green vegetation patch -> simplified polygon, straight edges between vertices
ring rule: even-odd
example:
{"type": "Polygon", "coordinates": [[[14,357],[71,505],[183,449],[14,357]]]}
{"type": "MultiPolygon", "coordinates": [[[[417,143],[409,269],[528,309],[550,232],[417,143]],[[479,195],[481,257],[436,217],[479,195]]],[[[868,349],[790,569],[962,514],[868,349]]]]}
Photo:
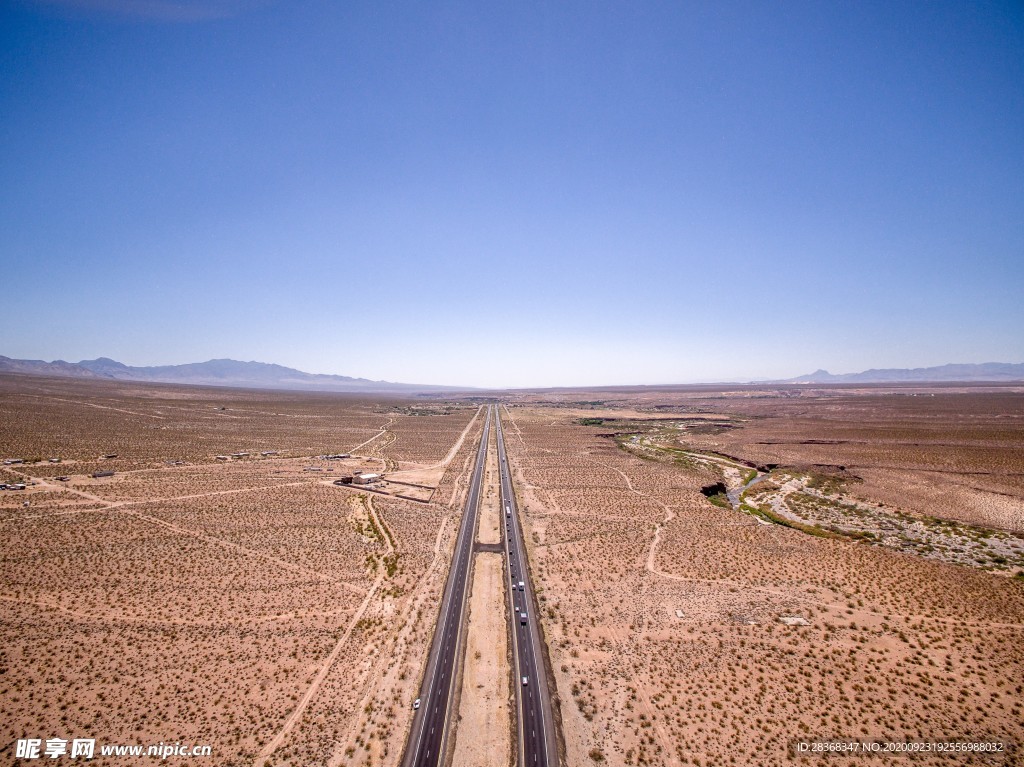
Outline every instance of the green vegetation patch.
{"type": "Polygon", "coordinates": [[[754,507],[747,504],[741,504],[741,510],[759,516],[769,522],[822,538],[844,538],[848,537],[839,531],[814,525],[805,524],[776,514],[769,509],[761,507],[754,507]]]}
{"type": "Polygon", "coordinates": [[[726,494],[722,493],[714,495],[707,496],[708,500],[715,506],[725,509],[733,509],[726,494]]]}

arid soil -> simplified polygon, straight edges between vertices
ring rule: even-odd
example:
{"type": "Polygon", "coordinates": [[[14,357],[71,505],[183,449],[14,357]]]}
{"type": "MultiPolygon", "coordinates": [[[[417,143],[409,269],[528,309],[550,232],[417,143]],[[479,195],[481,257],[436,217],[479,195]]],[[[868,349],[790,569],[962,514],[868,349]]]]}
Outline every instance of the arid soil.
{"type": "Polygon", "coordinates": [[[162,742],[212,745],[216,765],[299,765],[398,762],[448,563],[480,419],[475,405],[421,407],[394,401],[349,397],[0,376],[0,450],[7,461],[0,482],[24,482],[25,490],[0,491],[0,671],[0,758],[12,764],[16,738],[94,738],[101,743],[146,744],[162,742]],[[428,502],[407,500],[356,486],[335,487],[331,480],[357,470],[433,469],[428,502]],[[348,460],[325,460],[323,455],[353,453],[348,460]]]}
{"type": "Polygon", "coordinates": [[[924,514],[1024,532],[1024,439],[1024,387],[1007,385],[995,387],[907,387],[825,388],[792,386],[773,389],[744,388],[711,390],[696,387],[675,391],[563,393],[557,399],[549,395],[519,395],[522,401],[540,401],[581,417],[595,417],[601,407],[612,406],[613,420],[602,431],[621,430],[621,423],[638,417],[688,422],[680,436],[691,447],[737,456],[758,464],[797,467],[842,467],[857,484],[857,493],[865,499],[924,514]]]}
{"type": "MultiPolygon", "coordinates": [[[[774,765],[788,762],[799,739],[866,739],[1024,742],[1024,586],[1011,545],[1024,526],[1024,391],[1005,387],[794,387],[510,393],[506,441],[523,505],[542,623],[553,663],[569,765],[774,765]],[[739,492],[759,471],[764,480],[739,492]]],[[[0,484],[26,485],[0,493],[0,759],[13,764],[16,738],[96,738],[99,743],[209,743],[215,765],[397,765],[403,750],[482,422],[478,404],[47,379],[0,375],[0,484]],[[386,475],[380,484],[335,486],[333,480],[362,470],[386,475]]],[[[466,763],[509,763],[508,677],[500,555],[478,552],[457,750],[466,763]]],[[[927,765],[1024,763],[1020,750],[994,755],[891,757],[927,765]]],[[[492,544],[499,526],[493,457],[478,536],[492,544]]]]}
{"type": "Polygon", "coordinates": [[[485,470],[483,491],[481,499],[477,535],[477,541],[486,544],[501,544],[501,522],[502,518],[500,494],[498,457],[495,439],[493,433],[490,442],[485,470]]]}
{"type": "Polygon", "coordinates": [[[483,767],[507,767],[510,763],[511,707],[510,703],[507,625],[504,596],[503,558],[499,553],[480,552],[475,555],[474,571],[463,678],[453,764],[483,767]]]}
{"type": "Polygon", "coordinates": [[[624,449],[640,457],[695,469],[707,469],[720,472],[722,481],[701,489],[713,504],[746,512],[764,524],[778,524],[823,537],[849,538],[941,561],[970,566],[1010,575],[1024,573],[1024,533],[907,511],[858,498],[855,478],[842,467],[817,467],[798,469],[793,467],[753,468],[737,459],[689,448],[687,436],[671,421],[645,427],[637,420],[634,425],[643,429],[640,433],[617,436],[616,441],[624,449]]]}
{"type": "MultiPolygon", "coordinates": [[[[912,477],[950,472],[948,483],[969,492],[1000,492],[1019,500],[1018,459],[1024,446],[1021,394],[967,395],[958,406],[949,392],[923,399],[871,392],[806,398],[650,394],[628,401],[624,392],[582,395],[524,395],[509,411],[508,445],[522,496],[543,609],[541,616],[552,657],[562,709],[569,764],[773,765],[788,761],[795,741],[816,739],[985,740],[1020,743],[1024,737],[1024,580],[967,566],[949,564],[859,541],[813,535],[714,504],[700,490],[724,479],[721,466],[642,457],[619,444],[649,426],[615,422],[620,407],[632,411],[628,417],[690,419],[679,437],[690,449],[723,454],[758,464],[831,465],[857,475],[868,464],[912,477]],[[807,444],[810,439],[847,440],[837,445],[807,444]],[[963,426],[949,430],[949,418],[963,426]]],[[[993,522],[995,518],[956,508],[931,509],[920,494],[898,510],[993,522]]],[[[955,764],[1020,764],[1020,753],[998,757],[958,755],[955,764]]],[[[949,755],[914,757],[914,764],[951,764],[949,755]]],[[[851,481],[856,493],[870,483],[851,481]]]]}

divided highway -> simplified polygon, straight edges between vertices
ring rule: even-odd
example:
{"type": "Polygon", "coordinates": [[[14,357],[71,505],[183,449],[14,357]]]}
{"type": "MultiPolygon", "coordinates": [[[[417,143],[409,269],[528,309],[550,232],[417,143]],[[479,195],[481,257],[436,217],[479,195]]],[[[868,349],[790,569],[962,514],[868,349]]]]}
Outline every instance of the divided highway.
{"type": "Polygon", "coordinates": [[[466,502],[452,564],[446,584],[440,612],[421,688],[419,709],[415,712],[402,766],[407,767],[435,767],[442,765],[448,738],[448,724],[452,718],[449,710],[458,676],[456,672],[462,655],[464,633],[463,626],[471,558],[476,531],[478,510],[493,410],[489,406],[466,502]]]}
{"type": "Polygon", "coordinates": [[[533,589],[526,566],[526,550],[505,449],[500,413],[496,419],[498,452],[506,566],[505,570],[510,593],[514,666],[516,674],[518,737],[517,750],[519,767],[559,767],[554,721],[542,647],[543,643],[538,618],[534,610],[533,589]]]}

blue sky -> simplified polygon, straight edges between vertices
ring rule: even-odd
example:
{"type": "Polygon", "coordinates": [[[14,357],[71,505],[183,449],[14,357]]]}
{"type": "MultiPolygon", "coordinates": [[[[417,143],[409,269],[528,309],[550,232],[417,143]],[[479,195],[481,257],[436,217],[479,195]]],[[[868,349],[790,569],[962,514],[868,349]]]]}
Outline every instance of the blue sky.
{"type": "Polygon", "coordinates": [[[495,386],[660,383],[792,376],[823,367],[835,372],[1024,358],[1024,7],[1014,2],[419,3],[67,0],[19,0],[0,9],[0,319],[5,329],[0,355],[47,359],[110,356],[130,364],[168,364],[223,357],[275,362],[307,370],[400,381],[495,386]]]}

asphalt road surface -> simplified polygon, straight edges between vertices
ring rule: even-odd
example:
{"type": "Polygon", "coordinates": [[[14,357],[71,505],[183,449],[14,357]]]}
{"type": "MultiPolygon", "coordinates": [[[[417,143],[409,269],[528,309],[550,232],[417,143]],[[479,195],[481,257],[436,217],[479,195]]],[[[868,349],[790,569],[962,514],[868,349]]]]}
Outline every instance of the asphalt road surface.
{"type": "Polygon", "coordinates": [[[511,591],[510,607],[512,627],[514,665],[516,675],[518,738],[517,750],[519,767],[558,767],[558,760],[554,721],[542,647],[542,638],[538,621],[534,611],[533,589],[526,566],[526,551],[505,450],[500,414],[497,419],[497,442],[500,473],[501,505],[504,524],[505,571],[511,591]]]}
{"type": "Polygon", "coordinates": [[[493,408],[489,408],[464,509],[462,521],[435,631],[420,693],[420,707],[415,713],[402,765],[406,767],[435,767],[442,764],[449,734],[448,724],[453,718],[449,709],[453,701],[458,666],[464,651],[464,616],[470,566],[493,408]]]}

